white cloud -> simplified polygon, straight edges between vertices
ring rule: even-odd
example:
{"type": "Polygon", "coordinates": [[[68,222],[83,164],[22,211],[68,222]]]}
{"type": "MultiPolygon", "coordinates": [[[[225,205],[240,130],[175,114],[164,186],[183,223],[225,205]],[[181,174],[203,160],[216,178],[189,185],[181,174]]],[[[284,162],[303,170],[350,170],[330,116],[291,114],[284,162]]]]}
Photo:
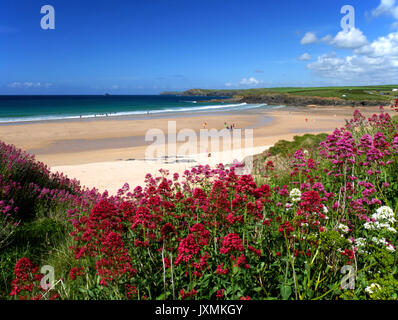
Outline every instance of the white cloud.
{"type": "Polygon", "coordinates": [[[301,44],[304,45],[305,45],[317,42],[318,39],[317,38],[316,34],[312,32],[307,32],[303,38],[302,37],[301,44]]]}
{"type": "Polygon", "coordinates": [[[394,32],[384,37],[380,37],[371,43],[354,50],[353,54],[345,57],[337,57],[336,53],[320,55],[316,61],[307,65],[308,68],[321,77],[338,79],[342,82],[347,81],[351,81],[367,83],[387,83],[398,82],[398,32],[394,32]]]}
{"type": "Polygon", "coordinates": [[[14,82],[8,85],[8,86],[12,88],[36,88],[43,87],[48,88],[52,86],[52,84],[51,83],[47,83],[43,84],[39,82],[33,83],[35,82],[22,82],[24,83],[18,82],[14,82]]]}
{"type": "Polygon", "coordinates": [[[327,44],[331,44],[332,40],[333,42],[333,37],[329,34],[321,38],[321,41],[327,43],[327,44]]]}
{"type": "Polygon", "coordinates": [[[41,87],[41,83],[39,82],[35,83],[31,82],[24,82],[23,85],[24,87],[29,88],[33,87],[38,88],[36,87],[41,87]]]}
{"type": "Polygon", "coordinates": [[[366,37],[360,29],[352,28],[347,31],[341,31],[332,39],[329,35],[321,39],[331,45],[337,48],[342,49],[356,49],[366,45],[369,43],[366,37]]]}
{"type": "MultiPolygon", "coordinates": [[[[334,83],[359,83],[369,84],[398,82],[398,21],[394,21],[391,26],[392,30],[396,30],[384,36],[381,36],[370,42],[360,29],[352,28],[347,31],[339,31],[336,36],[327,35],[320,39],[320,41],[336,48],[349,50],[350,53],[344,54],[340,51],[339,56],[335,52],[321,55],[314,61],[307,64],[307,68],[311,70],[316,74],[322,77],[330,79],[334,83]]],[[[398,19],[398,0],[380,0],[379,6],[371,12],[374,17],[384,16],[391,16],[398,19]]]]}
{"type": "Polygon", "coordinates": [[[356,28],[352,28],[347,31],[339,31],[335,37],[333,37],[329,34],[320,39],[321,41],[327,44],[335,47],[339,49],[356,49],[364,46],[370,43],[369,42],[366,37],[362,32],[362,31],[356,28]]]}
{"type": "Polygon", "coordinates": [[[299,57],[298,60],[303,61],[307,61],[311,60],[311,56],[307,53],[305,53],[299,57]]]}
{"type": "Polygon", "coordinates": [[[308,68],[312,70],[317,74],[323,77],[330,78],[342,78],[348,79],[355,74],[357,74],[363,71],[354,61],[358,58],[355,56],[342,58],[338,58],[334,52],[330,54],[325,54],[318,57],[316,61],[307,65],[308,68]]]}
{"type": "Polygon", "coordinates": [[[356,50],[355,51],[356,54],[360,54],[365,55],[371,57],[385,57],[389,58],[398,59],[398,31],[389,34],[386,36],[380,37],[371,43],[356,50]]]}
{"type": "Polygon", "coordinates": [[[252,77],[248,78],[243,78],[240,82],[241,85],[257,85],[263,82],[262,80],[257,80],[256,78],[252,77]]]}
{"type": "Polygon", "coordinates": [[[376,17],[380,16],[381,15],[388,15],[392,16],[396,19],[398,19],[398,4],[396,4],[396,0],[381,0],[381,1],[378,7],[372,11],[372,15],[376,17]]]}
{"type": "Polygon", "coordinates": [[[12,88],[16,88],[21,87],[21,83],[19,82],[14,82],[8,85],[8,86],[12,88]]]}

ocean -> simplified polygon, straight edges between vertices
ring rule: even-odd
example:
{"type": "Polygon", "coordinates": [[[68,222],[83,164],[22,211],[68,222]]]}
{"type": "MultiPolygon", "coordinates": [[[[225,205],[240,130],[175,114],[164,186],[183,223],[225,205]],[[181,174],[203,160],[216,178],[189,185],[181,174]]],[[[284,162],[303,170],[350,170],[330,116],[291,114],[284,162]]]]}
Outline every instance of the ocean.
{"type": "Polygon", "coordinates": [[[70,119],[102,117],[106,116],[110,117],[115,116],[155,114],[179,113],[194,112],[209,112],[252,109],[266,106],[265,104],[227,103],[219,103],[200,102],[207,100],[224,98],[226,97],[193,97],[179,96],[147,95],[115,96],[111,95],[95,96],[59,96],[0,96],[0,123],[5,123],[70,119]]]}

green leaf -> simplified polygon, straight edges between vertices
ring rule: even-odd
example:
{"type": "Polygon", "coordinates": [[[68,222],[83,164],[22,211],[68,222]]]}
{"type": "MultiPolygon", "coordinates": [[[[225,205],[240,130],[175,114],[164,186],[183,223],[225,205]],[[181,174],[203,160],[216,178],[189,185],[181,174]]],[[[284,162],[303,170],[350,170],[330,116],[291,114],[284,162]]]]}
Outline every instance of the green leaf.
{"type": "Polygon", "coordinates": [[[157,297],[156,300],[165,300],[165,296],[163,292],[162,294],[157,297]]]}
{"type": "Polygon", "coordinates": [[[290,286],[285,284],[284,283],[281,287],[281,295],[283,300],[288,300],[292,292],[292,290],[290,286]]]}

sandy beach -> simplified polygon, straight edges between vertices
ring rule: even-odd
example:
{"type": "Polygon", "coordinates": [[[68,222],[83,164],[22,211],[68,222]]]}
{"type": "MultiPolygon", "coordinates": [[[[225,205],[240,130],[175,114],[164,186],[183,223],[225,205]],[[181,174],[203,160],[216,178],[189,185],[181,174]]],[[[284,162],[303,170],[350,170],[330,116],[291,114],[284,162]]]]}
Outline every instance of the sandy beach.
{"type": "MultiPolygon", "coordinates": [[[[200,164],[208,164],[214,166],[221,162],[230,163],[235,159],[241,161],[244,157],[260,153],[267,149],[281,139],[290,140],[297,134],[331,132],[337,127],[341,127],[352,115],[354,108],[348,107],[323,107],[312,106],[303,108],[288,107],[270,110],[265,108],[248,110],[242,112],[234,111],[219,113],[200,113],[179,115],[174,113],[163,117],[144,117],[136,119],[122,118],[81,119],[68,121],[55,121],[0,125],[0,138],[4,141],[36,155],[37,159],[50,166],[52,171],[60,171],[72,178],[78,178],[84,186],[97,188],[102,191],[107,190],[113,195],[126,182],[133,188],[138,185],[143,185],[146,173],[157,174],[160,168],[181,174],[187,169],[200,164]],[[244,150],[234,148],[234,150],[211,150],[211,146],[202,153],[198,145],[197,152],[190,154],[179,154],[178,150],[184,142],[176,142],[175,147],[176,153],[170,153],[170,158],[157,157],[145,161],[148,148],[153,142],[144,140],[149,129],[160,129],[167,135],[170,121],[175,121],[177,133],[184,129],[188,129],[198,134],[203,127],[203,122],[207,123],[206,129],[224,130],[224,121],[229,125],[234,124],[237,129],[253,129],[253,144],[244,150]]],[[[378,112],[378,107],[362,107],[361,112],[367,116],[378,112]]]]}

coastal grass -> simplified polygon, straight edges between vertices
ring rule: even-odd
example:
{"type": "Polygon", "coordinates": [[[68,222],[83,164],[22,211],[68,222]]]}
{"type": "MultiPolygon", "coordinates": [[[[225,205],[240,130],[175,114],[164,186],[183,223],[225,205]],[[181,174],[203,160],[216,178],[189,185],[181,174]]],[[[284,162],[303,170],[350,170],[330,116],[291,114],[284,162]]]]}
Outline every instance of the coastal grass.
{"type": "Polygon", "coordinates": [[[233,96],[238,95],[253,96],[257,96],[271,94],[284,94],[300,96],[330,98],[337,98],[356,101],[366,100],[375,101],[388,101],[398,97],[398,92],[391,90],[398,88],[398,85],[380,85],[378,86],[347,86],[325,87],[283,87],[267,88],[245,89],[236,89],[232,90],[228,89],[224,90],[208,89],[193,89],[182,92],[164,92],[163,94],[201,95],[210,96],[233,96]]]}
{"type": "Polygon", "coordinates": [[[313,134],[306,134],[302,136],[295,136],[292,141],[281,140],[276,143],[273,147],[271,147],[269,151],[271,156],[282,155],[286,155],[293,154],[296,150],[301,149],[312,149],[318,147],[319,143],[323,141],[327,138],[328,134],[324,133],[315,135],[313,134]]]}
{"type": "Polygon", "coordinates": [[[275,163],[280,171],[280,179],[284,180],[282,177],[284,172],[287,172],[288,163],[287,159],[289,159],[294,153],[296,151],[300,149],[305,150],[311,154],[314,154],[318,147],[320,143],[327,138],[328,134],[324,133],[318,134],[305,134],[301,136],[294,136],[292,141],[282,140],[277,141],[272,147],[260,154],[254,156],[253,163],[254,168],[254,172],[256,177],[261,180],[256,181],[263,184],[264,180],[260,178],[262,177],[265,164],[269,161],[275,163]]]}
{"type": "Polygon", "coordinates": [[[8,296],[11,290],[10,286],[14,273],[14,266],[20,257],[24,256],[41,263],[48,260],[56,248],[62,247],[63,243],[69,239],[68,234],[73,229],[67,218],[67,212],[77,204],[81,198],[81,190],[76,180],[71,180],[61,174],[52,174],[43,163],[36,161],[35,157],[11,145],[7,145],[0,142],[0,214],[0,266],[0,298],[8,296]]]}
{"type": "Polygon", "coordinates": [[[311,88],[307,87],[276,88],[262,89],[250,89],[244,92],[245,94],[252,95],[257,95],[273,93],[284,93],[293,95],[317,97],[330,98],[342,98],[349,100],[387,100],[394,98],[398,93],[391,91],[398,86],[391,85],[389,86],[378,86],[356,87],[315,87],[311,88]]]}

